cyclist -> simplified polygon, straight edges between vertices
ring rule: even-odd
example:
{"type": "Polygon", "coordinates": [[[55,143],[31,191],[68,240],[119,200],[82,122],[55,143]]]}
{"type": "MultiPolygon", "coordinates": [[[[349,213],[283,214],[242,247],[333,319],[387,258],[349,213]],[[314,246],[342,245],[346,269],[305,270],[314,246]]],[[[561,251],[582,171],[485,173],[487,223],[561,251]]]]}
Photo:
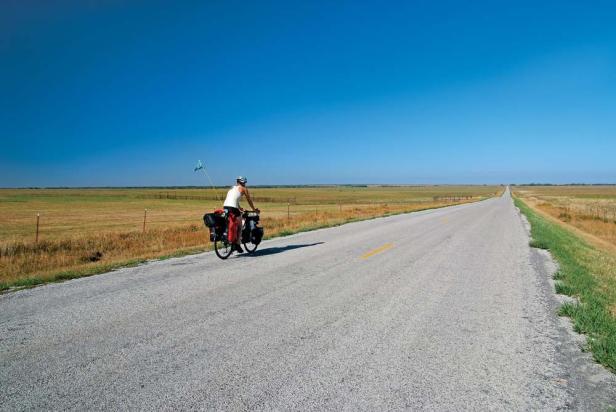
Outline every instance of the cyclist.
{"type": "Polygon", "coordinates": [[[253,211],[260,212],[255,207],[246,186],[247,180],[243,175],[236,178],[236,184],[228,192],[223,206],[229,216],[228,221],[228,240],[233,246],[234,250],[240,253],[243,253],[240,243],[241,243],[241,234],[242,226],[241,213],[243,210],[238,203],[244,195],[253,211]]]}

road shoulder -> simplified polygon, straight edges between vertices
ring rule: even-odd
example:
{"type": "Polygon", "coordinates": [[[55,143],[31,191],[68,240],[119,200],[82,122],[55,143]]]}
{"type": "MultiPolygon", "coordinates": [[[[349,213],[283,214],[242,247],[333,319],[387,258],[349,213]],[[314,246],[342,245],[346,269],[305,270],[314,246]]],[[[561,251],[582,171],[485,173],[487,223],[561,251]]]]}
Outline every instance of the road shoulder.
{"type": "MultiPolygon", "coordinates": [[[[556,293],[556,284],[554,277],[559,268],[557,261],[547,250],[531,247],[531,260],[537,274],[548,304],[553,320],[555,329],[559,334],[557,345],[557,358],[566,372],[566,377],[561,384],[565,386],[572,396],[573,402],[570,407],[577,410],[608,410],[616,407],[616,375],[594,360],[592,353],[587,350],[587,336],[575,332],[573,321],[569,317],[557,315],[563,304],[576,302],[575,298],[556,293]]],[[[526,216],[517,208],[519,216],[525,228],[530,242],[531,238],[531,226],[526,216]]]]}

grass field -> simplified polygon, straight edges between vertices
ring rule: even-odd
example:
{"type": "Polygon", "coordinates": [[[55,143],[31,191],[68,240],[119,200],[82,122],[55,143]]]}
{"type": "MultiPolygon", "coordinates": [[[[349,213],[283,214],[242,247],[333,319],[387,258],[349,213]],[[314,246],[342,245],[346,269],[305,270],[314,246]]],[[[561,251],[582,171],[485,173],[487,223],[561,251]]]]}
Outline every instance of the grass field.
{"type": "MultiPolygon", "coordinates": [[[[147,259],[197,252],[210,249],[208,236],[201,219],[203,214],[221,206],[226,189],[4,189],[0,190],[0,290],[15,286],[24,286],[98,273],[119,266],[141,262],[147,259]],[[37,213],[39,216],[39,239],[35,242],[37,213]]],[[[495,186],[371,186],[365,187],[334,186],[330,187],[313,187],[253,188],[251,192],[257,205],[262,211],[262,222],[268,237],[341,224],[350,221],[480,200],[502,192],[502,188],[495,186]]]]}
{"type": "Polygon", "coordinates": [[[581,303],[564,305],[561,310],[562,314],[571,317],[577,331],[588,335],[588,346],[598,361],[616,372],[616,186],[522,186],[514,188],[517,204],[528,217],[532,227],[533,245],[548,249],[559,263],[559,270],[556,275],[557,292],[574,297],[581,303]]]}

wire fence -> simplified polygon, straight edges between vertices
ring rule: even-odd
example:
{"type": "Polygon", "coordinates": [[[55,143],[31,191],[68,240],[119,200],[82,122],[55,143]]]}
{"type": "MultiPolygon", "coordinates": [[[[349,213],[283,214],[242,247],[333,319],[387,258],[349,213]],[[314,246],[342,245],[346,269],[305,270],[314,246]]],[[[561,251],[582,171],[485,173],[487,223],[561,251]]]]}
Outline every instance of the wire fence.
{"type": "MultiPolygon", "coordinates": [[[[201,195],[197,195],[179,194],[173,191],[164,192],[136,195],[135,198],[142,199],[155,199],[178,200],[189,200],[212,201],[224,201],[225,196],[221,194],[201,195]]],[[[252,196],[252,198],[255,202],[268,203],[277,203],[290,202],[296,205],[297,201],[296,197],[274,197],[252,196]]]]}
{"type": "MultiPolygon", "coordinates": [[[[91,224],[80,221],[72,222],[57,216],[48,219],[48,215],[43,211],[38,212],[33,216],[32,239],[35,243],[47,236],[55,238],[61,237],[62,234],[71,235],[87,233],[94,234],[103,232],[122,231],[139,231],[146,233],[148,229],[157,228],[187,226],[194,226],[199,227],[203,224],[202,217],[208,210],[188,215],[174,216],[177,211],[171,211],[158,208],[146,208],[140,212],[136,211],[128,215],[124,212],[121,217],[106,215],[94,215],[90,217],[91,224]]],[[[306,219],[329,219],[338,215],[357,215],[378,209],[399,209],[426,204],[453,204],[481,199],[481,196],[435,196],[431,198],[419,199],[412,201],[356,202],[329,200],[325,203],[307,202],[298,203],[296,198],[255,198],[255,203],[277,203],[275,211],[269,210],[261,216],[289,222],[299,217],[306,219]]],[[[163,192],[147,196],[154,199],[201,200],[218,200],[213,196],[198,196],[184,195],[163,192]]]]}

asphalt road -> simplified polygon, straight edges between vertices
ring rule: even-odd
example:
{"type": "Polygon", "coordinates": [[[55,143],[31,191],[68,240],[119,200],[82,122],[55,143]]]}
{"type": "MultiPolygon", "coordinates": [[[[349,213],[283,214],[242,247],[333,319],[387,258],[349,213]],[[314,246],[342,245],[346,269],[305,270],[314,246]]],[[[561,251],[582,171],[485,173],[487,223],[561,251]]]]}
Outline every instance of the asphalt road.
{"type": "Polygon", "coordinates": [[[616,398],[614,378],[582,353],[566,322],[555,315],[557,304],[549,279],[550,263],[545,255],[529,248],[527,230],[507,191],[503,197],[478,203],[372,220],[266,241],[255,256],[237,256],[223,262],[210,253],[152,263],[107,274],[0,295],[0,410],[51,409],[162,409],[303,410],[307,409],[354,410],[422,409],[437,410],[511,410],[600,409],[616,398]]]}

